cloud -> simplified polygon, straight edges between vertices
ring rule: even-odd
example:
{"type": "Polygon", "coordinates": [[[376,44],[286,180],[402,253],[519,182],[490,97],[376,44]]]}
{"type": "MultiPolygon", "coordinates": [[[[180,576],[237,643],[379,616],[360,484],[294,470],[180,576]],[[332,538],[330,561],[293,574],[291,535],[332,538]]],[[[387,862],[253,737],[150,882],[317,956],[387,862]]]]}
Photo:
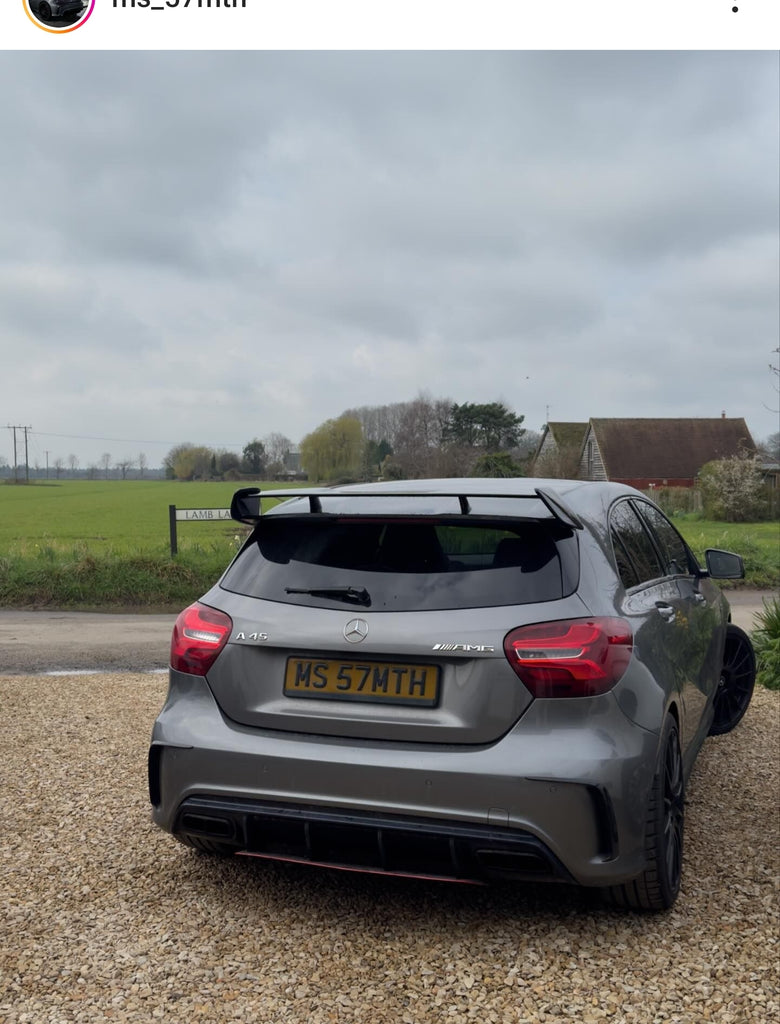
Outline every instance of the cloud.
{"type": "MultiPolygon", "coordinates": [[[[506,400],[536,429],[548,413],[561,420],[614,415],[744,415],[758,438],[776,429],[768,364],[778,336],[778,59],[769,53],[15,53],[0,66],[0,84],[13,99],[0,110],[3,231],[0,237],[0,349],[7,372],[6,416],[52,434],[149,439],[152,465],[174,441],[238,444],[276,430],[296,440],[347,407],[410,400],[422,389],[460,401],[506,400]]],[[[73,439],[86,461],[102,444],[73,439]]]]}

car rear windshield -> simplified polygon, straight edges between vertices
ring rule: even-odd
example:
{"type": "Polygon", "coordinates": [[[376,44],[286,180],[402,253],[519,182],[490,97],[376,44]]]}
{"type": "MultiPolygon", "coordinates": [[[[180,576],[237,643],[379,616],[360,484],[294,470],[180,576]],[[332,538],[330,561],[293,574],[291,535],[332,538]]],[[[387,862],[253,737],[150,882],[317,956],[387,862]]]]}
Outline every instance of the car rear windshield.
{"type": "Polygon", "coordinates": [[[556,521],[444,519],[270,515],[259,522],[251,539],[227,571],[220,585],[228,591],[266,600],[323,607],[352,605],[378,611],[435,610],[546,602],[566,596],[577,587],[577,541],[568,527],[556,521]]]}

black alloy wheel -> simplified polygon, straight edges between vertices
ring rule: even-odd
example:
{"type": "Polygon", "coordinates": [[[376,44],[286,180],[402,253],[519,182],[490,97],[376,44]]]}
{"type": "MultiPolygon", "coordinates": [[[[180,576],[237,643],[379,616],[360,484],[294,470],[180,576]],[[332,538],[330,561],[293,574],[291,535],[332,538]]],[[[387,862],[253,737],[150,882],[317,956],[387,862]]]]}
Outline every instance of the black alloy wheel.
{"type": "Polygon", "coordinates": [[[738,627],[730,624],[727,629],[721,673],[714,701],[714,717],[709,731],[709,735],[720,735],[730,732],[740,721],[748,708],[754,688],[756,669],[755,656],[751,640],[745,632],[738,627]]]}
{"type": "Polygon", "coordinates": [[[662,850],[665,863],[664,882],[674,900],[679,890],[682,868],[684,821],[684,779],[682,759],[676,725],[669,737],[664,755],[663,792],[663,821],[662,850]]]}
{"type": "Polygon", "coordinates": [[[668,714],[664,724],[658,758],[648,803],[645,831],[646,868],[641,875],[629,882],[606,889],[603,894],[612,905],[634,910],[658,912],[669,909],[674,903],[679,893],[682,869],[684,838],[685,782],[677,722],[668,714]]]}
{"type": "Polygon", "coordinates": [[[52,13],[50,5],[46,2],[40,2],[38,9],[38,19],[42,21],[50,21],[52,17],[52,13]]]}

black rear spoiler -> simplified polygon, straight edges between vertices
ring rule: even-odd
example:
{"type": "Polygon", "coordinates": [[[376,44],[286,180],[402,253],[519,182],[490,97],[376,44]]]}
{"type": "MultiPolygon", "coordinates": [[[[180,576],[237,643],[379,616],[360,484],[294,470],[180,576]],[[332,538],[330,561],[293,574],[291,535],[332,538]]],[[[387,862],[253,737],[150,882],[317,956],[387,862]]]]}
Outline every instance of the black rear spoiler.
{"type": "Polygon", "coordinates": [[[541,501],[555,519],[574,529],[581,530],[583,525],[579,518],[567,507],[560,497],[549,489],[535,488],[534,493],[524,494],[486,493],[482,492],[472,493],[460,489],[451,491],[438,490],[432,491],[335,489],[323,488],[268,490],[262,491],[254,486],[237,490],[233,496],[230,511],[231,518],[246,525],[255,525],[263,516],[261,505],[262,499],[284,500],[294,498],[308,498],[310,513],[322,513],[322,498],[366,498],[370,497],[389,498],[417,498],[450,497],[458,499],[461,515],[468,515],[472,512],[469,497],[483,499],[536,499],[541,501]]]}

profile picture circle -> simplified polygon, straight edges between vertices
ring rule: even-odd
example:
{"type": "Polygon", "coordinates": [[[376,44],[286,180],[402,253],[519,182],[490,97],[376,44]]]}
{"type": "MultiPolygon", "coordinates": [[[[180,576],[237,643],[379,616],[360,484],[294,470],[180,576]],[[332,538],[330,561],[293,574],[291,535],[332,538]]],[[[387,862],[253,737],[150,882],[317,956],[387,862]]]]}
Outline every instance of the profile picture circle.
{"type": "Polygon", "coordinates": [[[24,0],[26,13],[37,27],[46,31],[54,33],[64,33],[73,31],[83,25],[91,16],[94,6],[95,0],[24,0]]]}

